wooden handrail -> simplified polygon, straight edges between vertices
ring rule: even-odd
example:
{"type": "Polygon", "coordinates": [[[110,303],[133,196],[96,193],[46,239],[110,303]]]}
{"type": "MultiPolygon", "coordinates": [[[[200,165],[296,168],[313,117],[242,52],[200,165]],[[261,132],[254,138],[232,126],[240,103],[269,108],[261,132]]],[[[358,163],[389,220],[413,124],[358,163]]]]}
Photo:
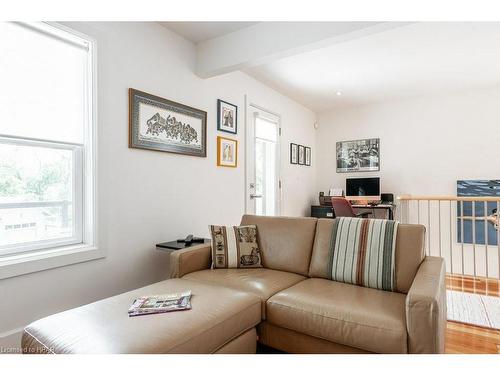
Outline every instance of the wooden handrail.
{"type": "Polygon", "coordinates": [[[500,197],[485,196],[471,197],[463,197],[448,195],[436,196],[438,195],[399,195],[396,199],[400,201],[412,201],[410,200],[419,201],[465,201],[496,202],[500,202],[500,197]]]}

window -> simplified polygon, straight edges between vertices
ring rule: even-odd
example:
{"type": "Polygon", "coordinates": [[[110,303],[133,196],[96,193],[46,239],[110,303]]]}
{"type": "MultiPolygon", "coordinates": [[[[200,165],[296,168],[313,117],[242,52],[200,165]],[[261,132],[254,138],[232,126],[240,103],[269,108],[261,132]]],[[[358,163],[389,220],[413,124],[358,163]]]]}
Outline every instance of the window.
{"type": "Polygon", "coordinates": [[[20,23],[0,22],[0,44],[3,52],[0,61],[0,149],[0,260],[8,256],[79,246],[94,246],[94,184],[94,126],[95,122],[93,41],[87,37],[61,26],[47,23],[20,23]]]}

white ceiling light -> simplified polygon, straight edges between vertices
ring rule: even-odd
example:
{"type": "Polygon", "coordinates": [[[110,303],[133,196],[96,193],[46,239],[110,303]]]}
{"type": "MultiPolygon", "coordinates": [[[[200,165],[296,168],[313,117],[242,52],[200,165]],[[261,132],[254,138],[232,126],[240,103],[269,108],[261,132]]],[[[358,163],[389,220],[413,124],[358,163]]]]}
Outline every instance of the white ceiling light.
{"type": "Polygon", "coordinates": [[[337,96],[341,96],[342,94],[342,92],[338,91],[336,93],[337,96]]]}

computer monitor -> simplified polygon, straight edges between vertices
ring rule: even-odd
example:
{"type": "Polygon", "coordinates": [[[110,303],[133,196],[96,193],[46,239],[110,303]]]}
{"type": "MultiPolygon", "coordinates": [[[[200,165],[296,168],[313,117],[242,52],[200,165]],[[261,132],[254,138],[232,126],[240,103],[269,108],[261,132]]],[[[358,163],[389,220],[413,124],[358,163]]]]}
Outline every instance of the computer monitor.
{"type": "Polygon", "coordinates": [[[380,177],[373,177],[369,178],[346,178],[346,200],[362,200],[371,201],[380,200],[380,177]]]}

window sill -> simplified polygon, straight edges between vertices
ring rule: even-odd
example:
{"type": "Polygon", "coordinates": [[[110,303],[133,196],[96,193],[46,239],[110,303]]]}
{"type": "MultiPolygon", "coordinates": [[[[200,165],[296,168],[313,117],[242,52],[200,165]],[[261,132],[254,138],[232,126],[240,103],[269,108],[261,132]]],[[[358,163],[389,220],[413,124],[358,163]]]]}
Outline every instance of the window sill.
{"type": "Polygon", "coordinates": [[[94,246],[83,244],[75,245],[38,251],[34,251],[29,253],[0,257],[0,280],[17,276],[50,269],[97,259],[105,257],[105,252],[94,246]]]}

